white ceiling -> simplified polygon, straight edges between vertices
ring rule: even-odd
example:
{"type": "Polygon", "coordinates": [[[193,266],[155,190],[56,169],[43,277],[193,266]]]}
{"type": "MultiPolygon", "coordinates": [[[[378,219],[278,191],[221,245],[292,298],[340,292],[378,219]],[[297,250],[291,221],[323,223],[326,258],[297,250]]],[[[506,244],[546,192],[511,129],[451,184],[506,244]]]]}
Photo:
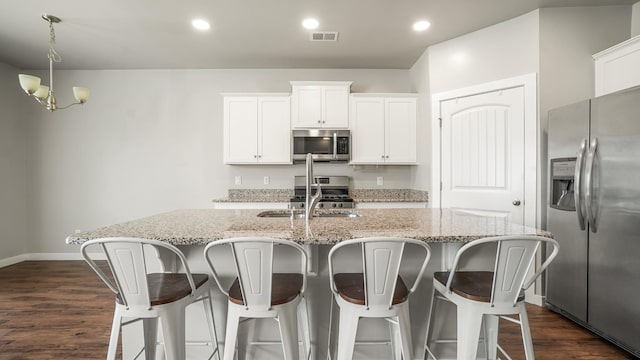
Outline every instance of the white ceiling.
{"type": "Polygon", "coordinates": [[[370,68],[409,69],[428,46],[526,13],[541,7],[615,5],[629,5],[638,0],[247,0],[214,1],[210,0],[105,0],[101,1],[79,0],[0,0],[0,62],[26,69],[47,69],[48,25],[40,16],[45,13],[60,17],[63,21],[56,25],[57,49],[64,61],[55,65],[56,69],[156,69],[203,68],[370,68]],[[304,17],[315,17],[321,22],[318,31],[339,31],[339,42],[309,42],[309,31],[300,27],[304,17]],[[189,22],[196,17],[207,19],[212,25],[208,32],[201,33],[194,30],[189,22]],[[412,23],[423,18],[431,22],[431,28],[421,34],[411,30],[412,23]]]}

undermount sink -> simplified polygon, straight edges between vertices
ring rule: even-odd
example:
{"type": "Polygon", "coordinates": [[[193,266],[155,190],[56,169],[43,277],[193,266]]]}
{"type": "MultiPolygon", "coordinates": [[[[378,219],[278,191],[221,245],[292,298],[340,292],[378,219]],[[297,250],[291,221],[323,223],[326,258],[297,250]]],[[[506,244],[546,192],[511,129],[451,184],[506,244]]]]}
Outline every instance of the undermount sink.
{"type": "MultiPolygon", "coordinates": [[[[305,212],[297,210],[267,210],[269,211],[264,211],[257,214],[258,217],[277,218],[285,217],[296,218],[305,218],[305,212]]],[[[353,210],[318,210],[314,213],[313,217],[323,217],[346,218],[352,218],[361,217],[361,214],[353,210]]]]}

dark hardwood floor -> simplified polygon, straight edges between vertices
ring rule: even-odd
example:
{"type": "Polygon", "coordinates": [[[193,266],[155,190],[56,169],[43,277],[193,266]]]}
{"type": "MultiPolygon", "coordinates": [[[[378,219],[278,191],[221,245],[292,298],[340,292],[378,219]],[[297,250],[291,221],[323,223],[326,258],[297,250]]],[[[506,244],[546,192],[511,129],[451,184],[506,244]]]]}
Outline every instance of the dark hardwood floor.
{"type": "MultiPolygon", "coordinates": [[[[113,295],[83,261],[48,261],[34,262],[30,261],[0,268],[0,360],[105,359],[113,309],[113,295]]],[[[629,355],[562,317],[543,308],[530,306],[529,313],[535,351],[537,359],[580,359],[584,360],[605,359],[633,359],[629,355]]],[[[518,328],[514,325],[503,321],[501,325],[500,344],[516,359],[524,359],[518,328]]]]}

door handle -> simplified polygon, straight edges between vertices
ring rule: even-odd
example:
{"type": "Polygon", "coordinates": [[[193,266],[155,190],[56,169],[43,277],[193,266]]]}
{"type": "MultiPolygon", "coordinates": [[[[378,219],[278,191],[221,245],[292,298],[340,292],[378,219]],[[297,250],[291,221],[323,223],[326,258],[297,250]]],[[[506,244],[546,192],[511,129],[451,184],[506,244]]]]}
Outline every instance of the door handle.
{"type": "Polygon", "coordinates": [[[337,159],[337,132],[334,132],[333,135],[333,159],[337,159]]]}
{"type": "Polygon", "coordinates": [[[595,156],[598,146],[598,139],[594,137],[591,143],[588,154],[587,159],[587,165],[585,175],[586,176],[585,183],[585,198],[587,218],[589,223],[590,229],[593,233],[597,233],[596,217],[596,213],[593,211],[592,206],[594,198],[593,189],[593,169],[595,160],[595,156]]]}
{"type": "Polygon", "coordinates": [[[518,206],[521,205],[521,201],[517,199],[512,202],[512,203],[514,206],[518,206]]]}
{"type": "Polygon", "coordinates": [[[587,140],[583,139],[577,156],[576,163],[574,178],[574,201],[580,230],[585,230],[586,227],[584,215],[582,211],[583,206],[582,201],[583,198],[582,193],[582,171],[584,159],[584,154],[587,149],[587,140]]]}

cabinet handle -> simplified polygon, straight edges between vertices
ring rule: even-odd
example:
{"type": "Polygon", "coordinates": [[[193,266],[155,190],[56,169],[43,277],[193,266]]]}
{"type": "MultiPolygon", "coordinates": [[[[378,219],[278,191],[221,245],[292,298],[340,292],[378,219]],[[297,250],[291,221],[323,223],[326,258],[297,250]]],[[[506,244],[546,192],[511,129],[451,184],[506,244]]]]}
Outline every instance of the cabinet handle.
{"type": "Polygon", "coordinates": [[[255,155],[252,157],[257,158],[257,155],[255,155]]]}
{"type": "Polygon", "coordinates": [[[320,124],[322,123],[321,120],[318,120],[317,123],[320,124]]]}
{"type": "Polygon", "coordinates": [[[381,158],[384,159],[385,157],[385,155],[382,155],[381,158]]]}
{"type": "Polygon", "coordinates": [[[258,155],[258,158],[262,158],[262,155],[258,155]]]}
{"type": "Polygon", "coordinates": [[[389,157],[390,156],[386,155],[385,158],[388,159],[389,157]]]}

